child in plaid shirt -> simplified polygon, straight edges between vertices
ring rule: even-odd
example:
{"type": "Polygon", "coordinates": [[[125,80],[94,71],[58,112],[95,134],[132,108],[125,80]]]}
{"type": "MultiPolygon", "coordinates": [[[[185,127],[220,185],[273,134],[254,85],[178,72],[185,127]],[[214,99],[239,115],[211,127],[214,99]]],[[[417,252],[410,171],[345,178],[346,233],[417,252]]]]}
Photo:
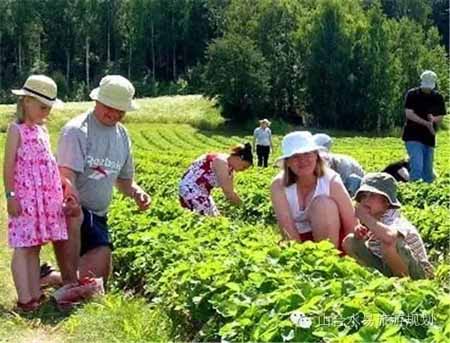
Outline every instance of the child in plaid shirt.
{"type": "Polygon", "coordinates": [[[423,242],[416,228],[400,214],[399,209],[401,205],[397,198],[396,181],[392,176],[386,173],[369,173],[364,178],[360,187],[355,195],[356,204],[355,213],[361,223],[355,229],[355,233],[350,234],[344,239],[343,246],[345,251],[360,263],[377,269],[387,276],[410,276],[413,280],[433,277],[433,270],[428,258],[423,242]]]}

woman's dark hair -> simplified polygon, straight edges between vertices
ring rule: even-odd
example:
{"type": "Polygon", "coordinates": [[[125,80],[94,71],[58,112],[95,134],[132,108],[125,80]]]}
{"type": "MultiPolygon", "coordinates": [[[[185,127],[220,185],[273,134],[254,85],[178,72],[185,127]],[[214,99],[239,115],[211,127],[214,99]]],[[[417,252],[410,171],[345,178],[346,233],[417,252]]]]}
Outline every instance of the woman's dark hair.
{"type": "Polygon", "coordinates": [[[231,148],[231,155],[237,156],[241,158],[243,161],[247,161],[248,162],[252,165],[253,164],[253,160],[252,147],[250,143],[246,143],[244,144],[240,144],[235,146],[231,148]]]}

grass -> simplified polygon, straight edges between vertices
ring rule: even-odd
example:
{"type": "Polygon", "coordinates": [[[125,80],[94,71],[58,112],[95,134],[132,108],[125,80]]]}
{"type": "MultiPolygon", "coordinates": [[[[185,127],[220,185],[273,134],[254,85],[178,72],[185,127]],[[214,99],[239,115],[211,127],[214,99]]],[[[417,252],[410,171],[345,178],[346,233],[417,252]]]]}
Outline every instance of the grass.
{"type": "Polygon", "coordinates": [[[98,302],[93,302],[78,311],[69,317],[63,324],[62,329],[65,333],[65,342],[96,342],[100,343],[121,342],[166,342],[170,341],[170,320],[162,309],[148,305],[143,299],[129,298],[123,295],[111,294],[106,296],[98,302]]]}
{"type": "MultiPolygon", "coordinates": [[[[175,96],[171,97],[147,98],[136,100],[140,108],[137,111],[129,112],[125,118],[125,123],[172,123],[179,124],[184,123],[200,129],[215,129],[224,124],[224,120],[220,115],[219,110],[214,103],[199,95],[189,95],[187,96],[175,96]]],[[[94,104],[93,102],[67,102],[63,110],[55,110],[51,113],[48,124],[49,129],[55,128],[59,128],[71,118],[92,108],[94,104]]],[[[0,105],[0,132],[5,132],[8,124],[13,118],[13,114],[15,110],[15,105],[0,105]]]]}

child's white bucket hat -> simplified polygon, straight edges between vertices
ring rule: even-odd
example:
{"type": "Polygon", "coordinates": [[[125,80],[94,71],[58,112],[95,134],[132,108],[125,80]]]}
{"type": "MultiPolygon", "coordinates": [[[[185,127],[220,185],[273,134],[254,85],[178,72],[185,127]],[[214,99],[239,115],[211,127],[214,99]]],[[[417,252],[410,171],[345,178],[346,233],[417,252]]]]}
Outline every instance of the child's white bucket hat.
{"type": "Polygon", "coordinates": [[[35,98],[44,104],[53,108],[63,108],[63,102],[57,98],[57,85],[51,78],[44,75],[30,75],[27,79],[21,89],[12,90],[11,92],[16,95],[21,96],[29,96],[35,98]]]}
{"type": "Polygon", "coordinates": [[[135,110],[139,108],[133,99],[135,92],[134,87],[128,79],[119,75],[109,75],[102,78],[98,87],[91,91],[90,98],[103,104],[118,110],[127,112],[135,110]]]}

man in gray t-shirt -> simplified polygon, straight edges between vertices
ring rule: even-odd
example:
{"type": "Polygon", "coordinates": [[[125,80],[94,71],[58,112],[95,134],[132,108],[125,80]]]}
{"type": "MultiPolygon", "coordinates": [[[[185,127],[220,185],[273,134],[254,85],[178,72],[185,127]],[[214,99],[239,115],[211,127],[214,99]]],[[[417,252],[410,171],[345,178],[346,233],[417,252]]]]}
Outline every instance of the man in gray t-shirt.
{"type": "Polygon", "coordinates": [[[111,201],[114,185],[122,193],[134,199],[140,210],[145,210],[149,207],[152,198],[133,181],[134,171],[130,140],[126,129],[120,122],[127,111],[137,109],[133,100],[134,88],[130,82],[122,76],[112,75],[102,78],[99,87],[91,92],[90,97],[96,101],[95,108],[69,121],[63,128],[59,137],[57,159],[65,189],[65,196],[73,196],[79,200],[83,215],[79,217],[68,217],[69,241],[55,243],[55,251],[64,284],[77,282],[77,268],[80,278],[94,274],[106,281],[111,271],[111,243],[108,230],[106,214],[111,201]]]}

